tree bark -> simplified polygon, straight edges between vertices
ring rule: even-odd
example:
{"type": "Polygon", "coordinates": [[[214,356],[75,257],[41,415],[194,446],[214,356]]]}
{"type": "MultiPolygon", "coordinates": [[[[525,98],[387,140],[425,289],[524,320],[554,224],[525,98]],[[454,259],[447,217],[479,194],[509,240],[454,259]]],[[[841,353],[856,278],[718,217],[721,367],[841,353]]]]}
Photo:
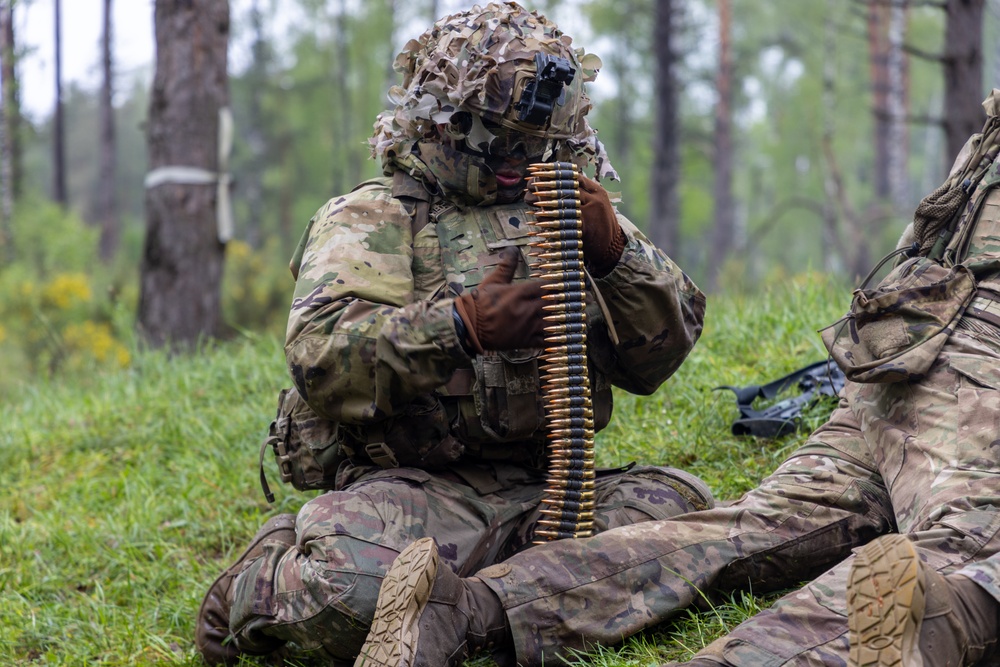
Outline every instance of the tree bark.
{"type": "Polygon", "coordinates": [[[620,8],[622,16],[616,19],[617,26],[616,33],[608,59],[608,71],[617,84],[618,90],[614,104],[615,123],[612,128],[613,135],[613,145],[617,162],[628,165],[632,159],[632,135],[635,116],[633,112],[636,97],[635,86],[633,82],[635,45],[630,35],[635,16],[640,15],[634,0],[620,0],[616,6],[620,8]]]}
{"type": "Polygon", "coordinates": [[[55,104],[53,126],[53,199],[62,206],[66,206],[68,201],[65,172],[65,139],[64,116],[61,79],[62,75],[61,18],[61,0],[54,0],[54,52],[55,74],[55,104]]]}
{"type": "MultiPolygon", "coordinates": [[[[142,264],[138,324],[141,334],[154,346],[188,347],[202,337],[219,335],[222,331],[221,308],[221,281],[225,246],[218,236],[216,184],[185,184],[176,179],[147,189],[145,201],[147,228],[142,264]]],[[[218,172],[219,110],[228,104],[227,55],[229,28],[229,0],[155,0],[156,66],[149,109],[147,144],[151,170],[169,166],[191,167],[213,173],[218,172]]]]}
{"type": "Polygon", "coordinates": [[[114,119],[113,96],[114,77],[112,46],[112,0],[104,0],[103,32],[102,37],[102,63],[103,79],[100,97],[100,156],[98,194],[98,219],[101,225],[100,252],[102,259],[108,260],[113,257],[119,244],[120,230],[116,199],[116,140],[114,119]]]}
{"type": "Polygon", "coordinates": [[[909,135],[906,121],[907,111],[907,57],[903,49],[906,30],[908,9],[907,0],[900,0],[890,7],[887,31],[887,87],[886,96],[889,134],[888,151],[888,172],[889,198],[894,209],[899,212],[905,211],[909,205],[908,150],[909,135]]]}
{"type": "Polygon", "coordinates": [[[985,95],[982,82],[983,53],[982,48],[982,31],[985,0],[946,0],[945,53],[943,64],[944,69],[946,110],[944,122],[947,151],[945,159],[948,168],[971,134],[981,131],[986,118],[981,103],[985,95]]]}
{"type": "Polygon", "coordinates": [[[252,247],[259,247],[262,234],[264,199],[264,173],[268,159],[269,142],[265,130],[265,115],[263,109],[263,97],[267,89],[271,60],[271,48],[264,31],[264,16],[258,1],[254,0],[250,10],[250,24],[253,36],[251,49],[252,59],[247,77],[251,83],[247,101],[247,129],[242,134],[250,154],[247,172],[240,180],[240,189],[246,202],[246,240],[252,247]]]}
{"type": "Polygon", "coordinates": [[[340,137],[341,147],[341,159],[331,161],[332,172],[331,177],[332,192],[346,192],[358,179],[362,166],[359,153],[351,147],[351,137],[355,137],[353,112],[357,94],[348,79],[348,74],[354,66],[350,51],[351,38],[348,23],[349,6],[346,0],[338,0],[334,28],[337,37],[336,42],[335,62],[330,65],[333,76],[331,90],[335,98],[332,105],[336,110],[334,116],[336,124],[333,133],[333,137],[340,137]]]}
{"type": "Polygon", "coordinates": [[[0,247],[3,259],[9,262],[14,259],[13,246],[12,218],[15,200],[19,196],[21,175],[20,161],[20,114],[18,80],[16,74],[15,51],[15,36],[13,22],[13,0],[0,2],[0,90],[2,90],[2,104],[0,104],[0,247]]]}
{"type": "Polygon", "coordinates": [[[5,154],[9,163],[5,168],[9,170],[10,197],[15,201],[22,193],[23,172],[22,167],[22,141],[21,134],[22,120],[20,106],[20,84],[17,74],[17,62],[15,32],[13,18],[14,0],[0,1],[0,79],[2,83],[3,112],[4,116],[5,154]]]}
{"type": "Polygon", "coordinates": [[[679,128],[679,117],[676,72],[677,55],[673,44],[675,7],[673,0],[656,0],[654,22],[654,132],[653,145],[654,153],[650,183],[651,212],[648,227],[651,241],[658,247],[677,259],[681,254],[679,222],[679,201],[678,188],[680,172],[679,128]]]}
{"type": "Polygon", "coordinates": [[[717,101],[715,109],[715,127],[713,137],[713,166],[714,178],[713,189],[714,211],[713,239],[710,255],[707,289],[714,291],[717,286],[721,270],[734,245],[735,227],[735,204],[733,194],[733,154],[732,117],[733,95],[733,65],[731,45],[732,13],[730,0],[718,0],[719,22],[719,61],[716,82],[717,101]]]}
{"type": "Polygon", "coordinates": [[[888,52],[888,32],[890,7],[882,1],[869,2],[867,17],[867,28],[870,82],[874,115],[874,167],[873,182],[875,199],[882,201],[890,197],[890,136],[888,52]]]}

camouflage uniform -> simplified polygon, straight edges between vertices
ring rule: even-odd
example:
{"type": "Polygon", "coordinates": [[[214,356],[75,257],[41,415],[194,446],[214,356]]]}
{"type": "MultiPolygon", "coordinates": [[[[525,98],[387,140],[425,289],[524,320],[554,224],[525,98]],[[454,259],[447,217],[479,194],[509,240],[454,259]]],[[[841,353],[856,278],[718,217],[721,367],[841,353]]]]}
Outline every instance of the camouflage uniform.
{"type": "MultiPolygon", "coordinates": [[[[230,626],[240,645],[259,646],[265,637],[292,641],[307,650],[319,650],[336,662],[353,660],[365,638],[384,573],[399,552],[417,537],[435,536],[448,567],[465,575],[527,549],[545,486],[546,459],[543,410],[539,404],[538,349],[469,356],[460,344],[451,310],[456,296],[478,285],[490,273],[502,248],[517,247],[523,256],[515,282],[527,279],[525,203],[491,204],[489,179],[470,179],[470,162],[439,144],[417,138],[403,101],[400,109],[380,119],[373,146],[386,165],[386,177],[364,183],[347,195],[330,200],[311,221],[291,266],[297,280],[287,333],[286,356],[297,390],[320,419],[335,423],[339,445],[352,459],[341,467],[336,489],[307,502],[297,515],[295,546],[265,541],[263,557],[250,561],[234,583],[230,626]]],[[[678,367],[701,333],[705,297],[668,257],[659,251],[624,217],[617,216],[627,240],[622,258],[610,273],[593,281],[606,306],[588,299],[588,353],[597,429],[611,418],[611,385],[636,393],[651,393],[678,367]]],[[[597,531],[713,506],[710,491],[694,477],[669,468],[635,467],[598,472],[596,496],[597,531]]],[[[605,169],[603,151],[589,127],[582,127],[570,155],[605,169]]],[[[565,51],[568,40],[537,16],[530,24],[565,51]]],[[[433,90],[433,82],[425,79],[418,91],[433,90]]],[[[410,60],[421,45],[408,45],[410,60]]],[[[427,109],[422,97],[413,106],[427,109]]]]}
{"type": "MultiPolygon", "coordinates": [[[[476,574],[500,597],[510,623],[520,665],[543,665],[587,643],[611,643],[673,617],[687,607],[739,588],[761,593],[795,586],[816,577],[700,652],[696,664],[765,665],[847,665],[848,633],[845,587],[854,549],[885,532],[896,531],[911,536],[922,559],[940,572],[963,572],[1000,601],[1000,456],[1000,328],[974,315],[971,308],[958,324],[924,379],[882,384],[848,383],[830,420],[756,488],[730,506],[621,528],[584,540],[565,540],[521,554],[476,574]]],[[[968,258],[980,288],[1000,292],[1000,164],[994,163],[967,207],[958,233],[976,217],[970,214],[981,204],[982,214],[972,231],[968,258]]],[[[1000,311],[1000,303],[985,296],[971,303],[979,311],[1000,311]]]]}

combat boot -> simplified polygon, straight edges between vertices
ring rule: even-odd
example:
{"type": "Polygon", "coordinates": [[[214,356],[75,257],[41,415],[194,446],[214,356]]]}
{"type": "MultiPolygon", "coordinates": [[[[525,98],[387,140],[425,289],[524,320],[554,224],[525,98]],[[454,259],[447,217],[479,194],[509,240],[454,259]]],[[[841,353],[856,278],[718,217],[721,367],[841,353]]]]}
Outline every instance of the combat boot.
{"type": "Polygon", "coordinates": [[[239,558],[212,583],[201,604],[196,618],[195,641],[196,647],[208,665],[231,665],[237,663],[241,653],[265,654],[280,647],[284,643],[276,640],[273,646],[250,647],[238,646],[230,633],[229,623],[232,600],[232,583],[242,570],[245,563],[262,555],[265,542],[277,542],[291,546],[295,544],[295,514],[282,514],[272,518],[263,525],[239,558]]]}
{"type": "Polygon", "coordinates": [[[435,542],[430,538],[421,538],[404,549],[392,564],[381,585],[372,626],[354,667],[454,667],[470,655],[488,648],[498,665],[505,667],[514,663],[514,652],[506,617],[499,600],[487,586],[476,578],[462,579],[440,563],[435,542]]]}
{"type": "Polygon", "coordinates": [[[847,596],[850,645],[849,663],[851,667],[927,667],[971,665],[996,656],[997,633],[1000,628],[1000,606],[994,598],[969,578],[961,575],[942,575],[921,561],[912,541],[903,535],[893,534],[880,537],[862,548],[856,556],[848,580],[847,596]]]}

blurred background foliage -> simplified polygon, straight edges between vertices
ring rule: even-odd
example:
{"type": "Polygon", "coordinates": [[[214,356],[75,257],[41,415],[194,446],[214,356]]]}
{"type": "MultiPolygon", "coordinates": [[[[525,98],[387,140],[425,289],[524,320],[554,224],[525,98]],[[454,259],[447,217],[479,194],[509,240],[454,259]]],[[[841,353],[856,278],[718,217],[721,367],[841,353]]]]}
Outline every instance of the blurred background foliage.
{"type": "MultiPolygon", "coordinates": [[[[906,59],[907,114],[930,122],[907,124],[904,202],[888,203],[874,193],[874,118],[866,0],[731,0],[732,21],[735,228],[734,248],[721,267],[709,267],[713,216],[713,123],[720,38],[718,0],[676,0],[681,154],[681,247],[665,248],[699,284],[716,268],[720,292],[752,291],[807,271],[834,273],[851,282],[846,260],[833,251],[821,227],[824,212],[863,211],[870,225],[849,243],[866,246],[875,259],[892,247],[919,198],[943,180],[949,162],[940,125],[932,121],[947,111],[941,63],[914,58],[906,59]],[[833,203],[829,192],[831,155],[839,166],[845,198],[833,203]]],[[[226,251],[223,310],[230,329],[282,333],[292,285],[286,264],[306,222],[325,201],[380,173],[380,165],[369,158],[367,140],[376,114],[386,106],[385,91],[397,78],[390,65],[404,42],[419,35],[434,18],[468,7],[470,3],[440,0],[231,0],[230,88],[236,135],[232,164],[236,234],[226,251]]],[[[69,204],[65,210],[49,202],[53,117],[30,118],[23,124],[24,188],[11,218],[11,252],[0,266],[0,350],[5,364],[0,393],[31,374],[126,365],[137,343],[133,332],[144,227],[145,122],[151,71],[130,71],[115,79],[118,178],[114,188],[123,235],[114,258],[101,262],[96,248],[98,91],[71,85],[65,93],[69,204]]],[[[590,117],[621,176],[622,210],[642,228],[648,227],[654,110],[652,53],[654,0],[542,0],[525,4],[550,16],[581,46],[601,56],[605,65],[590,92],[596,105],[590,117]]],[[[906,41],[929,53],[942,50],[945,16],[938,3],[912,3],[906,14],[906,41]]],[[[983,97],[997,79],[1000,61],[1000,12],[991,0],[984,11],[983,97]]]]}

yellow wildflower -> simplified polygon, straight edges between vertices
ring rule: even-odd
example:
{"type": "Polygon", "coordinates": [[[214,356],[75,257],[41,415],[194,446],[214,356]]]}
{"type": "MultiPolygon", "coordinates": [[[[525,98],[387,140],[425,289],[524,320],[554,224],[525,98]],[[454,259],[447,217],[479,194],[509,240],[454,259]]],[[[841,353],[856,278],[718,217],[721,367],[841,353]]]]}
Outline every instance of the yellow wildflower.
{"type": "Polygon", "coordinates": [[[88,302],[93,298],[87,275],[80,273],[57,274],[50,284],[46,285],[42,292],[43,300],[61,309],[66,309],[77,302],[88,302]]]}

